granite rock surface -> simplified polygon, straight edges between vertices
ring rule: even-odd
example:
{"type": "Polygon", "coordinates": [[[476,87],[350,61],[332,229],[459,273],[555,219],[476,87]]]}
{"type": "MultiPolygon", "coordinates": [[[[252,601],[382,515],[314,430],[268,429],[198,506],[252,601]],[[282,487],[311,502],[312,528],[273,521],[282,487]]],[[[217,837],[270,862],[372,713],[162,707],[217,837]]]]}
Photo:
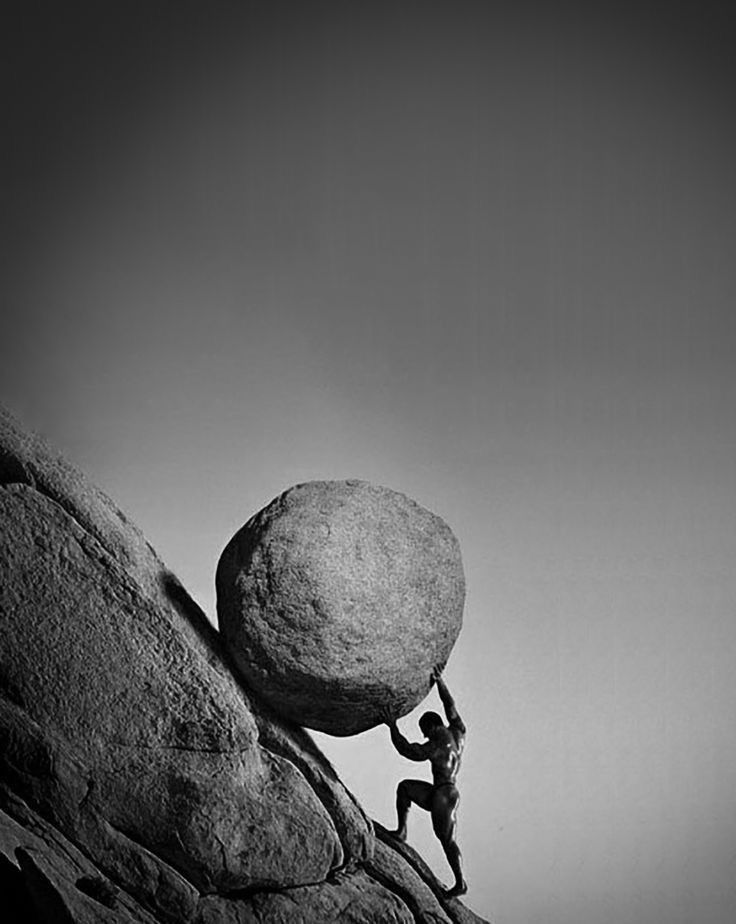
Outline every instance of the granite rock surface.
{"type": "Polygon", "coordinates": [[[303,726],[342,736],[360,732],[381,723],[381,709],[389,705],[398,716],[409,713],[429,692],[432,668],[446,663],[461,627],[464,598],[464,577],[458,542],[446,522],[401,493],[361,481],[318,481],[299,485],[283,493],[239,530],[223,551],[217,570],[218,618],[223,637],[247,683],[282,715],[303,726]]]}

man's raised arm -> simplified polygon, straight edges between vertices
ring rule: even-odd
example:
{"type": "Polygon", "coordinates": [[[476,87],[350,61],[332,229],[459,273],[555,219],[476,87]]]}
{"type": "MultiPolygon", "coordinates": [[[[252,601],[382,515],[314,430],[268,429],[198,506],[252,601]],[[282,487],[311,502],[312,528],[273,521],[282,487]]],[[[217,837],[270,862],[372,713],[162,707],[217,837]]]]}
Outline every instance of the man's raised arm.
{"type": "Polygon", "coordinates": [[[466,732],[466,728],[456,708],[454,700],[448,688],[441,675],[441,669],[435,668],[433,674],[433,678],[437,685],[437,690],[443,705],[450,728],[463,736],[466,732]]]}
{"type": "Polygon", "coordinates": [[[395,718],[389,709],[384,709],[382,717],[384,722],[389,728],[392,743],[399,754],[408,759],[415,761],[422,761],[427,759],[424,746],[419,743],[411,743],[402,735],[397,726],[395,718]]]}

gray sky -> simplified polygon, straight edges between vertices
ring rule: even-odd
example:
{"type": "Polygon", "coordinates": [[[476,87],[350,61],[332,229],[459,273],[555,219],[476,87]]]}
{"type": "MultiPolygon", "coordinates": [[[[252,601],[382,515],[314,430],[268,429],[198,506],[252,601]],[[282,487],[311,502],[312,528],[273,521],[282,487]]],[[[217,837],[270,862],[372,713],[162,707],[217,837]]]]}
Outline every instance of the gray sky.
{"type": "MultiPolygon", "coordinates": [[[[291,484],[313,478],[362,477],[405,492],[446,519],[461,540],[469,585],[465,625],[446,673],[471,732],[462,776],[461,837],[470,885],[468,905],[498,924],[732,924],[736,910],[735,468],[734,283],[736,279],[733,18],[725,4],[656,13],[523,3],[272,3],[23,5],[5,30],[6,138],[3,177],[4,336],[0,340],[0,390],[9,406],[61,447],[130,514],[210,615],[214,614],[213,570],[222,547],[246,518],[291,484]]],[[[392,754],[384,728],[348,740],[318,739],[369,812],[390,823],[395,784],[418,769],[392,754]]],[[[410,837],[445,880],[449,876],[426,817],[410,820],[410,837]]]]}

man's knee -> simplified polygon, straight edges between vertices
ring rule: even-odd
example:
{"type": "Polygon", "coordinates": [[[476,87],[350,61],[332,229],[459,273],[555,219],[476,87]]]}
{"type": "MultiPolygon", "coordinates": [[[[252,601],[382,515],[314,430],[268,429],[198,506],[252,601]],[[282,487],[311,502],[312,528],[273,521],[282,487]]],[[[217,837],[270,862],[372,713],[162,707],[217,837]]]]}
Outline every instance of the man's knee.
{"type": "Polygon", "coordinates": [[[397,804],[401,806],[409,806],[411,802],[410,789],[405,779],[398,784],[396,794],[397,804]]]}

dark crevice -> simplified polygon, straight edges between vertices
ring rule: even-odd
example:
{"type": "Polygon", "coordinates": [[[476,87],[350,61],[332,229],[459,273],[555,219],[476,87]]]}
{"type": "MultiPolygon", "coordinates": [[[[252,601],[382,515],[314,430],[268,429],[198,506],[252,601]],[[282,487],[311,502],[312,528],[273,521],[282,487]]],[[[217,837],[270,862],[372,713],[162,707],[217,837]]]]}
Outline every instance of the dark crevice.
{"type": "Polygon", "coordinates": [[[219,897],[227,900],[247,902],[260,895],[288,894],[303,889],[322,886],[332,886],[337,887],[359,869],[369,878],[396,897],[404,908],[411,914],[417,924],[447,924],[433,913],[424,911],[419,903],[410,892],[398,886],[388,877],[376,872],[365,863],[360,863],[350,863],[338,869],[331,871],[326,879],[289,886],[263,884],[240,889],[217,893],[204,897],[219,897]]]}
{"type": "Polygon", "coordinates": [[[95,785],[94,779],[90,777],[87,782],[87,787],[85,792],[77,807],[77,811],[80,812],[85,808],[89,800],[95,785]]]}
{"type": "Polygon", "coordinates": [[[44,842],[49,849],[60,851],[72,863],[76,862],[66,845],[80,851],[91,863],[95,863],[94,859],[88,856],[81,845],[76,843],[71,837],[61,833],[53,821],[46,818],[39,809],[19,796],[15,791],[0,782],[0,809],[19,826],[28,831],[44,842]],[[47,831],[33,816],[37,814],[39,818],[60,835],[65,843],[60,843],[49,839],[47,831]],[[19,803],[26,811],[19,809],[19,803]]]}
{"type": "Polygon", "coordinates": [[[16,859],[22,871],[32,903],[44,921],[52,921],[56,924],[75,924],[74,917],[58,887],[34,858],[35,851],[21,847],[16,847],[15,852],[16,859]]]}
{"type": "Polygon", "coordinates": [[[3,854],[0,854],[0,892],[4,909],[3,914],[3,921],[7,924],[42,924],[31,901],[31,899],[24,876],[20,869],[3,854]]]}
{"type": "Polygon", "coordinates": [[[328,883],[329,879],[322,879],[320,880],[312,881],[290,885],[281,885],[277,883],[264,883],[221,892],[212,893],[213,897],[218,897],[230,900],[241,901],[249,900],[258,895],[287,894],[296,890],[320,886],[328,883]]]}
{"type": "MultiPolygon", "coordinates": [[[[10,670],[8,666],[4,665],[0,665],[0,695],[15,706],[25,710],[26,704],[20,686],[13,677],[10,676],[10,670]]],[[[0,614],[2,614],[2,608],[0,608],[0,614]]]]}
{"type": "Polygon", "coordinates": [[[114,908],[117,904],[117,900],[120,890],[108,880],[100,876],[95,876],[85,875],[77,879],[75,883],[76,888],[99,903],[109,908],[114,908]]]}
{"type": "Polygon", "coordinates": [[[380,873],[375,867],[371,866],[365,869],[366,875],[392,894],[405,906],[414,919],[417,924],[427,924],[434,919],[439,924],[446,924],[435,916],[426,914],[422,910],[420,904],[408,890],[403,889],[387,876],[380,873]]]}
{"type": "Polygon", "coordinates": [[[0,448],[0,485],[23,484],[33,487],[35,484],[32,474],[26,465],[15,455],[4,449],[0,448]]]}

